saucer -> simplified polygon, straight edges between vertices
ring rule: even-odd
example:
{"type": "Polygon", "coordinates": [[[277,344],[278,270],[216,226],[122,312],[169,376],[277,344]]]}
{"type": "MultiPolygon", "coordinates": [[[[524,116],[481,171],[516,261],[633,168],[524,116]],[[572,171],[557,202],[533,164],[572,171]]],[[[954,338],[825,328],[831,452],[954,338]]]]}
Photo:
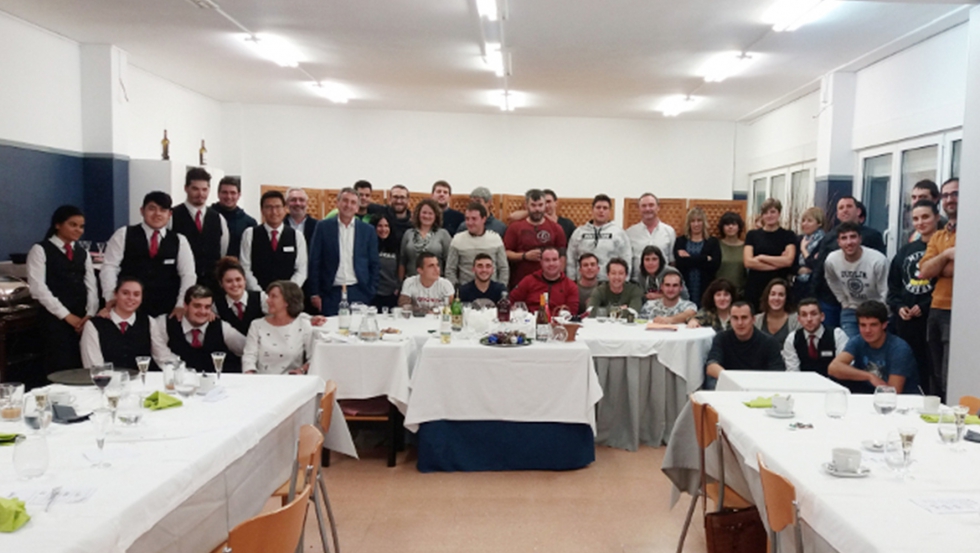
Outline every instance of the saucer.
{"type": "Polygon", "coordinates": [[[778,413],[774,408],[770,408],[765,411],[767,415],[775,418],[784,419],[792,418],[795,416],[795,412],[783,413],[778,413]]]}
{"type": "Polygon", "coordinates": [[[832,476],[842,478],[863,478],[870,475],[870,469],[865,466],[861,466],[857,472],[845,472],[837,470],[831,462],[824,462],[821,466],[826,473],[832,476]]]}
{"type": "Polygon", "coordinates": [[[884,442],[872,440],[864,440],[861,444],[863,448],[869,451],[874,452],[884,452],[884,442]]]}
{"type": "Polygon", "coordinates": [[[939,411],[930,411],[920,407],[914,410],[921,415],[930,415],[937,416],[939,415],[939,411]]]}

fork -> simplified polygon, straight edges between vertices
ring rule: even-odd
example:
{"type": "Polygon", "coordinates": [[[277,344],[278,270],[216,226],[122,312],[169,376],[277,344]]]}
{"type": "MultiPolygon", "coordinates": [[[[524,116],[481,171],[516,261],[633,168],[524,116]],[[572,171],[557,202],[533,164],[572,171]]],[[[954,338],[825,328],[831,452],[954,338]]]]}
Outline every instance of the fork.
{"type": "Polygon", "coordinates": [[[45,507],[43,512],[48,512],[52,504],[56,498],[59,494],[62,488],[61,486],[57,486],[52,490],[45,507]]]}

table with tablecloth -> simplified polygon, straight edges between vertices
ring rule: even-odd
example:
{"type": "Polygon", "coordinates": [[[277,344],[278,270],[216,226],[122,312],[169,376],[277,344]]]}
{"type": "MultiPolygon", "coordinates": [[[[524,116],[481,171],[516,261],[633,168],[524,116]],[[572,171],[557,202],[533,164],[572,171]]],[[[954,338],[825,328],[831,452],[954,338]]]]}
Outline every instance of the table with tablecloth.
{"type": "MultiPolygon", "coordinates": [[[[105,450],[111,468],[93,469],[83,452],[97,450],[93,424],[51,425],[47,439],[51,462],[45,476],[25,483],[15,478],[11,447],[0,448],[0,496],[62,486],[66,490],[91,488],[95,492],[83,503],[62,503],[56,500],[47,513],[38,505],[27,506],[32,521],[13,534],[0,534],[0,551],[57,553],[194,552],[208,551],[225,539],[230,528],[258,513],[274,490],[288,478],[295,461],[298,427],[313,422],[318,398],[325,386],[320,377],[289,375],[226,375],[221,378],[228,396],[217,402],[206,402],[200,396],[187,399],[182,407],[147,412],[139,427],[118,427],[107,439],[105,450]]],[[[95,387],[73,389],[80,412],[99,402],[95,387]]],[[[0,432],[26,432],[23,423],[0,423],[0,432]]],[[[162,385],[160,372],[147,375],[151,389],[162,385]]]]}
{"type": "Polygon", "coordinates": [[[383,395],[404,414],[408,404],[410,374],[416,360],[418,347],[414,338],[406,335],[396,336],[373,342],[363,342],[354,337],[348,337],[349,342],[332,342],[317,340],[308,373],[319,376],[325,380],[333,380],[338,386],[337,399],[366,399],[383,395]]]}
{"type": "Polygon", "coordinates": [[[604,394],[593,370],[590,349],[583,343],[540,342],[520,347],[483,346],[475,339],[455,339],[448,345],[433,337],[422,349],[413,374],[405,427],[418,432],[420,470],[480,470],[567,469],[583,467],[594,459],[595,405],[604,394]]]}

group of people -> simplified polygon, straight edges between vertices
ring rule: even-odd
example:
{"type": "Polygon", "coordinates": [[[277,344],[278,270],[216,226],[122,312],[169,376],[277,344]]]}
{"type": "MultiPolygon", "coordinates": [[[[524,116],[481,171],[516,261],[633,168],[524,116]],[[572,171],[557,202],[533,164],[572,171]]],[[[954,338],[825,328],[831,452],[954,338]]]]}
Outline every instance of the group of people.
{"type": "Polygon", "coordinates": [[[118,229],[109,240],[97,283],[89,254],[77,245],[84,229],[84,214],[72,205],[57,209],[46,238],[31,249],[28,258],[31,293],[45,307],[47,336],[57,347],[48,348],[50,370],[109,361],[131,367],[136,355],[152,355],[155,363],[200,357],[199,352],[224,351],[237,360],[225,367],[251,372],[303,372],[310,356],[312,327],[338,312],[341,297],[382,308],[402,306],[424,314],[457,293],[463,302],[498,301],[505,294],[537,311],[541,295],[547,292],[551,310],[587,316],[598,310],[631,310],[639,317],[663,323],[713,327],[717,332],[706,369],[709,382],[723,370],[763,367],[814,370],[842,380],[892,383],[909,391],[919,379],[927,392],[944,393],[958,182],[916,184],[911,216],[917,232],[889,265],[880,233],[863,225],[863,205],[848,195],[837,200],[837,226],[825,232],[823,211],[813,207],[802,214],[800,236],[780,226],[782,204],[773,198],[762,204],[756,229],[745,232],[745,222],[734,211],[723,214],[713,237],[704,212],[697,206],[688,212],[681,235],[659,218],[659,198],[648,192],[638,200],[642,220],[626,229],[611,221],[612,199],[601,193],[592,200],[592,219],[580,227],[558,214],[558,196],[550,189],[526,192],[524,209],[510,214],[505,222],[493,217],[491,192],[483,186],[473,190],[463,212],[451,208],[452,187],[445,181],[434,182],[430,196],[409,209],[409,189],[397,184],[388,191],[386,205],[372,203],[373,185],[363,180],[338,192],[336,208],[320,221],[307,214],[308,195],[301,188],[265,192],[260,199],[261,225],[238,206],[241,183],[231,176],[219,181],[217,202],[207,207],[211,176],[202,168],[191,168],[185,177],[185,201],[176,207],[165,192],[151,192],[143,199],[141,223],[118,229]],[[881,345],[868,329],[875,320],[886,329],[881,345]],[[939,199],[948,220],[940,228],[939,199]]]}

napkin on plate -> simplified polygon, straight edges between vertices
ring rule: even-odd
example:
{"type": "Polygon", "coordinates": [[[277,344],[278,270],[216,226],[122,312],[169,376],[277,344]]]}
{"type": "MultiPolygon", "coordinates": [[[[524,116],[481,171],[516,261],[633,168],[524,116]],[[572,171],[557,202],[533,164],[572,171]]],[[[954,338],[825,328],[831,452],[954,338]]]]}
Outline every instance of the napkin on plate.
{"type": "Polygon", "coordinates": [[[773,408],[771,397],[761,397],[748,401],[744,402],[745,405],[750,408],[773,408]]]}
{"type": "Polygon", "coordinates": [[[177,407],[182,405],[182,401],[179,399],[162,392],[156,391],[146,398],[144,402],[144,407],[148,408],[155,411],[172,407],[177,407]]]}
{"type": "Polygon", "coordinates": [[[12,433],[10,434],[0,433],[0,446],[14,445],[16,439],[20,434],[12,433]]]}
{"type": "Polygon", "coordinates": [[[14,532],[20,528],[29,521],[31,517],[27,514],[24,501],[14,498],[0,498],[0,532],[14,532]]]}
{"type": "MultiPolygon", "coordinates": [[[[920,414],[921,419],[928,423],[938,423],[940,416],[937,414],[920,414]]],[[[980,416],[974,415],[968,415],[965,419],[965,424],[972,425],[980,425],[980,416]]]]}

